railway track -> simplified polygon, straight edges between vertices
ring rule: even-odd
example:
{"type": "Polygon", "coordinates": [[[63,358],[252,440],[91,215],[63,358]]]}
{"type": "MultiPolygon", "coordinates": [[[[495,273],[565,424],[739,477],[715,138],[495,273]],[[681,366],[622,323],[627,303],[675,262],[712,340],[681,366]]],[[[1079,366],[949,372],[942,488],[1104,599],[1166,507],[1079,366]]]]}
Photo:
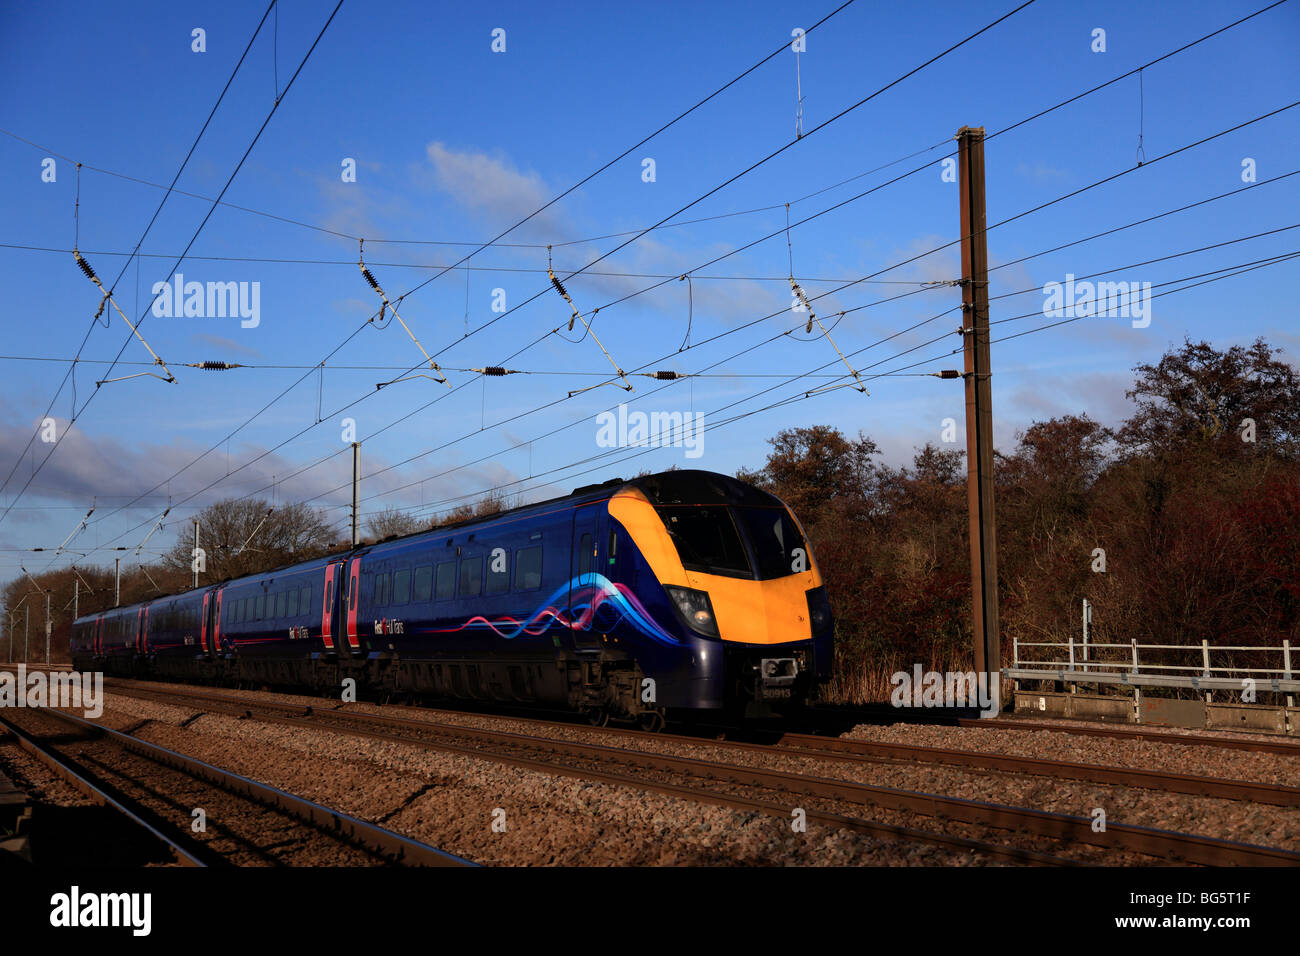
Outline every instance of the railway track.
{"type": "Polygon", "coordinates": [[[156,844],[173,862],[191,867],[232,864],[313,865],[317,864],[440,866],[472,865],[467,861],[368,822],[154,744],[54,709],[38,710],[21,724],[0,716],[0,725],[23,749],[98,804],[116,811],[134,830],[139,840],[156,844]],[[190,825],[200,810],[204,826],[196,832],[190,825]]]}
{"type": "Polygon", "coordinates": [[[1202,736],[1179,734],[1133,727],[1098,727],[1050,722],[1032,718],[996,718],[992,719],[960,718],[956,722],[958,726],[980,729],[1049,731],[1076,735],[1138,740],[1186,746],[1207,747],[1300,757],[1300,744],[1280,741],[1267,741],[1250,738],[1235,738],[1227,736],[1202,736]]]}
{"type": "MultiPolygon", "coordinates": [[[[313,727],[505,762],[547,772],[633,786],[789,818],[791,807],[811,800],[825,800],[838,808],[868,806],[885,811],[918,815],[983,830],[997,829],[1036,839],[1047,836],[1068,846],[1079,844],[1179,861],[1215,865],[1300,865],[1300,853],[1173,831],[1112,823],[1102,833],[1094,832],[1089,818],[697,758],[351,710],[325,709],[226,694],[130,687],[127,693],[170,703],[187,700],[218,712],[297,726],[313,727]],[[754,790],[780,798],[778,803],[745,796],[735,791],[754,790]],[[689,787],[658,778],[686,777],[689,787]]],[[[642,737],[659,742],[811,757],[819,760],[886,761],[924,757],[967,760],[972,767],[989,755],[893,745],[889,754],[867,752],[868,742],[800,738],[776,746],[650,734],[640,731],[608,728],[598,733],[642,737]]],[[[815,817],[809,809],[809,819],[952,847],[950,835],[866,820],[836,812],[815,817]]],[[[968,839],[960,846],[1019,862],[1062,863],[1064,859],[1024,847],[1006,847],[968,839]]],[[[1298,795],[1277,792],[1285,788],[1205,778],[1194,786],[1230,785],[1235,799],[1250,799],[1253,791],[1292,806],[1298,795]]],[[[1135,775],[1147,774],[1146,784],[1159,786],[1150,772],[1074,765],[1080,774],[1108,771],[1127,778],[1119,785],[1134,786],[1135,775]]],[[[1004,758],[1019,763],[1007,772],[1051,772],[1057,762],[1004,758]]],[[[570,724],[526,718],[508,718],[538,728],[580,729],[570,724]]]]}
{"type": "Polygon", "coordinates": [[[1198,775],[1100,765],[1089,763],[1026,757],[907,744],[789,734],[782,738],[776,749],[783,752],[879,762],[902,763],[909,762],[1053,777],[1114,786],[1121,786],[1287,807],[1300,807],[1300,788],[1289,786],[1198,775]]]}
{"type": "MultiPolygon", "coordinates": [[[[590,729],[591,733],[618,739],[631,739],[701,745],[740,752],[777,753],[848,763],[911,763],[941,765],[973,770],[1035,775],[1115,786],[1120,786],[1286,807],[1300,807],[1300,787],[1263,783],[1208,776],[1110,766],[1088,763],[1014,756],[991,753],[793,733],[783,734],[772,744],[662,734],[633,729],[608,727],[590,729]]],[[[589,730],[586,726],[565,721],[513,715],[501,718],[545,730],[589,730]]],[[[463,716],[463,712],[425,708],[424,712],[463,716]]],[[[285,705],[287,714],[294,707],[285,705]]]]}

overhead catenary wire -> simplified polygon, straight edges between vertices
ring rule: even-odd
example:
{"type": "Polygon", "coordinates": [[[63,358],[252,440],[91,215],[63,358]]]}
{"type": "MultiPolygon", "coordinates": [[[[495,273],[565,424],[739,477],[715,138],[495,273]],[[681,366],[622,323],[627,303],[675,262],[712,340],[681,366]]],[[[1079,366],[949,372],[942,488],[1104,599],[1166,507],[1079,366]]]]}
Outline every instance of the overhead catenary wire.
{"type": "MultiPolygon", "coordinates": [[[[927,323],[935,319],[940,317],[945,314],[949,314],[956,311],[957,307],[953,307],[952,309],[946,310],[942,313],[937,316],[932,317],[931,319],[925,320],[925,322],[919,323],[911,328],[904,330],[904,332],[913,330],[914,328],[927,323]]],[[[1236,190],[1230,194],[1222,194],[1225,195],[1236,195],[1245,193],[1249,189],[1259,185],[1264,185],[1264,183],[1259,183],[1252,186],[1236,190]]],[[[733,329],[710,338],[709,340],[705,340],[705,342],[697,343],[701,345],[706,343],[706,342],[715,340],[724,336],[728,335],[737,330],[733,329]]],[[[1193,203],[1183,207],[1179,207],[1175,210],[1171,210],[1161,215],[1166,215],[1171,214],[1175,212],[1181,211],[1185,208],[1190,208],[1193,206],[1201,204],[1202,203],[1193,203]]],[[[1148,217],[1142,220],[1138,220],[1134,223],[1128,225],[1134,225],[1145,222],[1150,221],[1153,217],[1148,217]]],[[[783,313],[786,310],[781,310],[781,312],[773,313],[770,315],[763,318],[770,318],[783,313]]],[[[897,333],[893,336],[889,336],[884,340],[887,341],[893,338],[897,335],[902,333],[897,333]]],[[[550,405],[541,406],[544,408],[554,404],[558,404],[558,401],[548,404],[550,405]]],[[[321,461],[327,460],[331,457],[335,457],[337,454],[336,452],[335,455],[328,456],[321,461]]],[[[1107,180],[1098,181],[1101,182],[1108,181],[1114,177],[1107,177],[1107,180]]],[[[1069,195],[1077,195],[1079,191],[1076,191],[1069,195]]],[[[1108,230],[1106,234],[1112,232],[1116,230],[1108,230]]],[[[412,461],[416,457],[422,457],[423,455],[418,456],[413,456],[412,461]]],[[[746,326],[751,325],[756,323],[747,323],[746,326]]],[[[922,347],[926,344],[930,344],[928,341],[927,343],[923,343],[921,347],[922,347]]],[[[947,333],[945,335],[939,337],[941,338],[946,337],[947,333]]],[[[1125,266],[1123,268],[1127,268],[1130,266],[1125,266]]],[[[1043,205],[1051,205],[1049,203],[1043,205]]],[[[1222,198],[1220,197],[1212,197],[1215,198],[1222,198]]],[[[1043,208],[1043,206],[1039,206],[1041,207],[1036,208],[1043,208]]],[[[1117,227],[1120,228],[1127,228],[1125,227],[1117,227]]],[[[654,364],[653,362],[647,364],[654,364]]],[[[1205,201],[1211,201],[1210,199],[1205,201]]],[[[1018,216],[1013,218],[1019,218],[1018,216]]],[[[912,294],[911,292],[906,294],[912,294]]],[[[914,351],[914,349],[908,351],[914,351]]],[[[654,361],[660,361],[659,359],[654,361]]],[[[757,321],[762,321],[760,320],[754,320],[757,321]]],[[[1102,235],[1101,233],[1097,235],[1102,235]]],[[[934,339],[930,341],[935,341],[934,339]]],[[[501,424],[500,422],[496,424],[501,424]]]]}
{"type": "MultiPolygon", "coordinates": [[[[8,516],[9,508],[19,500],[39,472],[55,453],[70,430],[70,426],[84,411],[99,392],[102,382],[96,388],[79,409],[75,410],[68,424],[57,437],[48,453],[0,516],[0,523],[8,516]]],[[[217,197],[219,201],[229,188],[264,132],[283,100],[283,95],[274,104],[217,197]]],[[[343,0],[338,0],[331,13],[285,86],[285,95],[289,91],[319,44],[342,5],[343,0]]],[[[217,207],[215,203],[208,211],[191,237],[182,253],[170,271],[177,269],[202,232],[217,207]]],[[[120,359],[130,341],[129,335],[115,358],[120,359]]],[[[150,311],[147,307],[135,326],[142,324],[150,311]]],[[[114,366],[110,365],[109,376],[114,366]]]]}
{"type": "MultiPolygon", "coordinates": [[[[147,237],[193,155],[199,143],[215,115],[262,27],[271,9],[279,0],[272,0],[255,30],[191,146],[136,244],[134,252],[137,252],[147,237]]],[[[123,276],[131,261],[129,256],[109,290],[105,289],[76,251],[79,241],[81,193],[81,172],[83,164],[74,160],[68,160],[75,163],[77,175],[74,211],[74,251],[84,272],[99,286],[104,295],[94,320],[89,326],[77,351],[78,356],[84,349],[104,307],[104,302],[111,297],[111,292],[123,276]]],[[[75,373],[76,359],[74,358],[48,405],[42,420],[49,416],[63,388],[75,373]]],[[[7,488],[14,473],[35,440],[37,432],[33,432],[0,487],[0,494],[7,488]]],[[[8,514],[8,508],[0,517],[1,523],[8,514]]],[[[46,461],[55,451],[52,447],[46,456],[46,461]]],[[[76,416],[75,407],[69,425],[76,416]]]]}
{"type": "MultiPolygon", "coordinates": [[[[1181,211],[1186,208],[1190,208],[1192,206],[1198,205],[1201,203],[1194,203],[1187,206],[1179,207],[1175,208],[1177,209],[1167,211],[1167,212],[1161,215],[1171,214],[1175,212],[1181,211]]],[[[1129,225],[1135,225],[1143,222],[1150,221],[1150,219],[1155,217],[1148,217],[1142,220],[1138,220],[1134,223],[1129,225]]],[[[937,318],[944,314],[950,313],[955,311],[956,306],[952,309],[946,310],[945,313],[940,313],[940,316],[933,317],[937,318]]],[[[1233,194],[1240,194],[1246,192],[1245,188],[1240,190],[1236,190],[1233,194]]],[[[893,336],[889,336],[886,340],[894,338],[898,334],[902,333],[897,333],[893,336]]],[[[1119,267],[1122,268],[1127,268],[1131,266],[1129,266],[1119,267]]],[[[1256,184],[1257,185],[1264,185],[1264,183],[1256,184]]],[[[929,320],[926,320],[926,322],[932,321],[933,319],[929,320]]],[[[918,325],[924,324],[926,323],[918,323],[918,325]]],[[[928,343],[923,343],[921,347],[925,344],[930,344],[928,343]]],[[[905,331],[909,331],[912,329],[907,329],[905,331]]],[[[1124,228],[1123,226],[1118,228],[1124,228]]],[[[1111,230],[1107,232],[1115,231],[1111,230]]],[[[913,349],[908,351],[914,351],[913,349]]],[[[1250,188],[1255,188],[1253,187],[1247,187],[1250,188]]],[[[779,313],[773,313],[776,314],[781,314],[779,313]]],[[[725,334],[730,334],[728,333],[722,333],[725,334]]],[[[940,337],[946,337],[946,333],[945,336],[940,337]]]]}
{"type": "MultiPolygon", "coordinates": [[[[1021,5],[1013,10],[1009,13],[987,25],[974,33],[969,35],[965,38],[929,60],[914,69],[901,77],[883,87],[849,107],[832,117],[815,128],[809,134],[816,132],[850,112],[881,93],[909,77],[944,56],[956,49],[1000,23],[1020,10],[1032,4],[1035,0],[1026,0],[1026,2],[1021,4],[1021,5]]],[[[716,187],[704,196],[694,201],[663,220],[662,219],[660,224],[674,218],[686,209],[696,204],[724,187],[744,175],[766,162],[781,152],[783,152],[786,147],[782,147],[782,148],[769,155],[740,173],[732,177],[724,183],[716,187]]],[[[553,203],[576,188],[580,185],[596,175],[600,172],[607,168],[619,159],[631,152],[636,146],[630,148],[619,157],[607,164],[595,173],[592,174],[584,180],[572,187],[567,191],[554,199],[545,206],[526,217],[510,229],[496,238],[498,239],[507,234],[511,231],[529,220],[553,203]]],[[[532,301],[538,297],[542,293],[537,293],[524,302],[512,309],[508,310],[500,315],[495,319],[491,320],[475,329],[463,338],[467,338],[471,335],[483,330],[493,324],[501,318],[516,310],[522,305],[532,301]]],[[[651,226],[641,231],[631,239],[619,245],[620,246],[608,253],[578,270],[574,274],[581,272],[588,268],[619,249],[624,247],[639,238],[651,229],[656,227],[651,226]]],[[[431,277],[418,285],[403,295],[403,298],[420,288],[421,288],[438,277],[438,276],[431,277]]],[[[356,333],[354,332],[353,334],[343,340],[326,358],[330,357],[347,344],[347,343],[356,333]]],[[[475,252],[471,252],[468,256],[464,257],[461,261],[462,262],[466,261],[483,248],[484,248],[496,241],[495,239],[480,248],[475,250],[475,252]]],[[[785,47],[784,42],[781,46],[766,59],[770,59],[781,52],[785,47]]],[[[834,11],[833,13],[824,18],[808,30],[807,32],[811,32],[815,27],[821,23],[825,22],[825,20],[834,15],[834,11]]],[[[272,402],[278,401],[278,398],[286,394],[289,389],[286,390],[272,402]]],[[[693,110],[704,102],[707,102],[708,97],[696,106],[691,108],[693,110]]],[[[652,135],[641,142],[643,143],[647,141],[658,133],[652,135]]],[[[835,12],[847,5],[847,3],[836,10],[835,12]]],[[[444,273],[439,273],[439,275],[443,274],[449,270],[444,270],[444,273]]],[[[324,359],[322,361],[321,367],[323,368],[324,359]]],[[[660,131],[667,128],[665,125],[660,131]]],[[[218,443],[218,446],[213,446],[218,448],[221,443],[218,443]]],[[[453,266],[461,263],[455,263],[453,266]]],[[[266,407],[270,407],[265,405],[263,411],[266,407]]],[[[410,370],[414,372],[414,368],[410,370]]],[[[684,116],[688,114],[681,114],[684,116]]],[[[320,417],[318,414],[318,421],[320,417]]],[[[640,142],[637,146],[641,145],[640,142]]],[[[434,353],[436,354],[442,354],[441,353],[434,353]]],[[[766,60],[762,61],[766,63],[766,60]]],[[[672,121],[676,123],[676,120],[672,121]]],[[[290,386],[291,389],[294,386],[290,386]]],[[[258,413],[260,416],[261,412],[258,413]]],[[[672,125],[671,123],[667,125],[672,125]]],[[[725,89],[726,87],[721,88],[725,89]]],[[[445,351],[446,349],[441,350],[445,351]]]]}
{"type": "MultiPolygon", "coordinates": [[[[468,500],[491,494],[500,494],[518,484],[546,475],[552,475],[599,460],[600,464],[575,473],[566,474],[565,480],[570,481],[596,470],[609,467],[660,450],[663,444],[641,448],[633,446],[633,450],[618,448],[608,450],[562,466],[524,478],[445,499],[423,506],[420,510],[444,508],[458,501],[468,500]],[[623,457],[614,461],[604,460],[619,451],[628,451],[623,457]]],[[[704,432],[706,433],[773,409],[808,400],[825,392],[806,392],[784,398],[759,408],[750,410],[720,421],[715,421],[704,426],[704,432]]],[[[1262,268],[1295,258],[1300,258],[1300,250],[1255,267],[1225,274],[1220,276],[1177,289],[1169,290],[1159,294],[1164,295],[1187,290],[1206,283],[1228,278],[1258,268],[1262,268]]],[[[961,350],[960,348],[924,359],[901,368],[873,374],[866,376],[869,380],[884,377],[906,374],[906,370],[942,359],[961,350]]],[[[993,342],[1001,341],[1046,330],[1066,323],[1062,322],[1040,327],[1000,339],[994,339],[993,342]]],[[[715,415],[720,411],[732,407],[737,403],[732,404],[706,414],[715,415]]],[[[517,490],[516,494],[523,494],[534,489],[517,490]]],[[[794,381],[803,376],[792,376],[789,381],[794,381]]],[[[1068,323],[1079,319],[1068,319],[1068,323]]],[[[538,487],[545,487],[547,483],[538,487]]],[[[841,374],[841,378],[847,377],[841,374]]]]}
{"type": "MultiPolygon", "coordinates": [[[[1220,243],[1213,246],[1199,248],[1190,250],[1171,256],[1158,257],[1158,259],[1137,263],[1129,263],[1086,275],[1079,278],[1093,278],[1097,276],[1109,274],[1129,269],[1141,265],[1149,264],[1156,261],[1164,261],[1169,259],[1198,253],[1211,248],[1217,248],[1235,242],[1245,241],[1245,239],[1256,238],[1252,236],[1242,239],[1232,240],[1226,243],[1220,243]]],[[[936,315],[921,321],[907,328],[878,340],[865,347],[861,348],[850,354],[849,358],[856,356],[876,346],[892,340],[900,336],[923,326],[943,317],[959,310],[960,306],[955,306],[936,315]]],[[[394,465],[372,473],[368,477],[372,478],[402,464],[406,464],[432,453],[438,451],[444,450],[457,441],[471,436],[467,435],[459,439],[444,443],[436,447],[425,452],[422,452],[394,465]]],[[[880,364],[893,358],[901,357],[921,349],[949,337],[953,333],[945,331],[944,333],[888,358],[874,364],[867,368],[873,368],[880,364]]],[[[728,361],[732,360],[739,355],[765,344],[775,341],[790,333],[787,330],[761,342],[754,346],[751,346],[708,367],[711,368],[728,361]]],[[[585,418],[574,421],[541,435],[533,437],[530,442],[553,436],[559,432],[568,428],[573,427],[587,420],[585,418]]],[[[836,363],[831,362],[802,376],[779,376],[787,379],[787,383],[802,377],[805,378],[810,377],[818,373],[822,370],[836,363]]],[[[341,485],[312,499],[307,499],[310,501],[338,491],[348,486],[346,485],[341,485]]],[[[395,489],[390,489],[375,496],[369,497],[376,497],[390,494],[407,486],[399,486],[395,489]]],[[[522,416],[517,416],[495,423],[498,425],[505,424],[522,416]]],[[[494,455],[498,455],[502,452],[495,452],[491,455],[472,463],[479,463],[490,458],[494,455]]],[[[834,378],[839,379],[846,378],[841,374],[837,374],[834,378]]],[[[656,390],[643,397],[647,397],[656,393],[659,389],[656,390]]],[[[811,390],[806,394],[812,394],[821,390],[811,390]]],[[[945,357],[952,352],[945,352],[943,356],[937,357],[945,357]]],[[[440,477],[447,473],[445,472],[433,477],[440,477]]],[[[1040,312],[1026,314],[1031,315],[1041,314],[1040,312]]],[[[1012,317],[1012,319],[1026,317],[1024,316],[1012,317]]],[[[1231,269],[1237,268],[1237,266],[1227,267],[1231,269]]],[[[952,351],[960,351],[960,347],[952,351]]],[[[456,470],[463,466],[457,466],[456,470]]],[[[998,321],[1009,321],[1004,319],[998,321]]]]}

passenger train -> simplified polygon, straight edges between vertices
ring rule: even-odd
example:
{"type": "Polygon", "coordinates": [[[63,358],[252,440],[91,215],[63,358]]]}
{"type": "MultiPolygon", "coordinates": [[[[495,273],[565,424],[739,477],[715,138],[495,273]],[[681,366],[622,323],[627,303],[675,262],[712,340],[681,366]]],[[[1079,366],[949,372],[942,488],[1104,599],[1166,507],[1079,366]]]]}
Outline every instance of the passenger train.
{"type": "Polygon", "coordinates": [[[657,730],[667,720],[721,714],[738,719],[798,708],[831,673],[833,619],[822,581],[799,521],[779,498],[735,478],[703,471],[677,470],[577,489],[570,495],[268,571],[81,617],[73,623],[72,654],[75,667],[123,676],[308,687],[335,694],[349,677],[373,696],[408,696],[557,707],[582,712],[597,724],[614,718],[657,730]]]}

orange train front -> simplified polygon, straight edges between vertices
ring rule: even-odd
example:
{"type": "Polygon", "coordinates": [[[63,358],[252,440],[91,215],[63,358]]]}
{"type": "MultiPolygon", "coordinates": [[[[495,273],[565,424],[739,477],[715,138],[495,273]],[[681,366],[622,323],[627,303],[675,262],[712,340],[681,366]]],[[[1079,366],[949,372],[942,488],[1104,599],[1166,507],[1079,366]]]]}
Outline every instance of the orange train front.
{"type": "Polygon", "coordinates": [[[737,719],[797,708],[831,672],[833,620],[817,568],[798,521],[778,498],[735,478],[685,469],[579,489],[569,496],[162,598],[81,618],[74,625],[73,650],[76,666],[126,674],[219,682],[248,680],[329,691],[350,677],[374,693],[557,706],[584,712],[593,720],[635,720],[648,727],[701,714],[737,719]]]}

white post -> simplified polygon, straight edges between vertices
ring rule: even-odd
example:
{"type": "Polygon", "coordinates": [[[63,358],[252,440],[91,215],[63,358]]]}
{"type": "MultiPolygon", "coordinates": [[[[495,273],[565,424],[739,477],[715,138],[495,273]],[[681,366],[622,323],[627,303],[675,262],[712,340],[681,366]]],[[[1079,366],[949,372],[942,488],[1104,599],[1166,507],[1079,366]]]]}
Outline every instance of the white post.
{"type": "MultiPolygon", "coordinates": [[[[1075,669],[1075,644],[1072,636],[1069,639],[1069,649],[1068,653],[1069,661],[1069,670],[1072,671],[1075,669]]],[[[1072,694],[1077,693],[1077,685],[1072,681],[1069,686],[1069,692],[1072,694]]]]}
{"type": "MultiPolygon", "coordinates": [[[[1291,651],[1289,639],[1284,639],[1283,644],[1284,672],[1284,677],[1287,681],[1292,679],[1291,658],[1291,651]]],[[[1288,694],[1286,700],[1287,707],[1294,707],[1294,699],[1293,695],[1288,694]]]]}
{"type": "MultiPolygon", "coordinates": [[[[1211,675],[1209,659],[1208,640],[1203,638],[1202,644],[1203,676],[1209,678],[1211,675]]],[[[1211,703],[1211,693],[1208,689],[1205,694],[1205,701],[1207,704],[1211,703]]]]}
{"type": "Polygon", "coordinates": [[[114,605],[115,607],[120,606],[120,557],[115,558],[115,594],[114,605]]]}
{"type": "Polygon", "coordinates": [[[1088,599],[1084,598],[1082,602],[1082,651],[1083,669],[1086,673],[1088,669],[1087,663],[1089,659],[1088,645],[1090,637],[1091,611],[1092,607],[1088,599]]]}
{"type": "Polygon", "coordinates": [[[353,460],[352,497],[351,532],[351,543],[354,548],[359,545],[359,495],[360,473],[360,456],[361,446],[359,442],[352,442],[353,460]]]}
{"type": "MultiPolygon", "coordinates": [[[[1019,669],[1018,635],[1013,634],[1013,667],[1019,669]]],[[[1012,681],[1012,688],[1013,698],[1019,687],[1019,679],[1017,678],[1012,681]]]]}
{"type": "MultiPolygon", "coordinates": [[[[196,558],[199,546],[199,522],[197,518],[194,521],[194,553],[191,558],[196,558]]],[[[196,561],[192,561],[193,571],[193,580],[192,587],[197,589],[198,583],[198,566],[196,561]]]]}
{"type": "MultiPolygon", "coordinates": [[[[1141,693],[1139,685],[1135,682],[1134,687],[1134,707],[1133,718],[1135,722],[1140,722],[1141,711],[1140,707],[1141,693]]],[[[1135,639],[1131,639],[1132,661],[1132,673],[1135,677],[1139,675],[1138,646],[1135,639]]]]}

